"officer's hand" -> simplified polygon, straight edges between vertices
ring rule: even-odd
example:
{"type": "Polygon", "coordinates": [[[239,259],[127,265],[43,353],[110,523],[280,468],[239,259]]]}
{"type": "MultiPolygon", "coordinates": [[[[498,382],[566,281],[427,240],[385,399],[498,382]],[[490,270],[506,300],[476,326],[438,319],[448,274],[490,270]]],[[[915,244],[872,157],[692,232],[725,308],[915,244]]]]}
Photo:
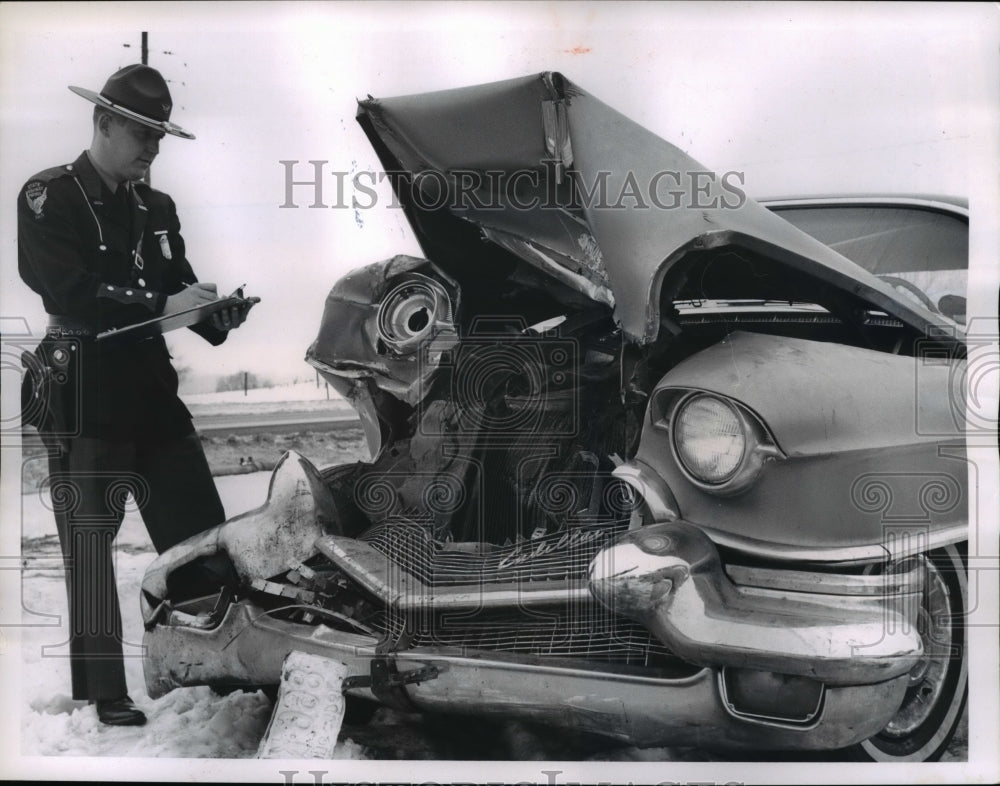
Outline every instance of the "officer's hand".
{"type": "Polygon", "coordinates": [[[223,331],[227,331],[238,328],[245,320],[250,307],[250,303],[244,306],[233,306],[222,310],[213,314],[211,320],[213,326],[218,330],[223,331]]]}
{"type": "Polygon", "coordinates": [[[213,301],[218,298],[216,285],[211,283],[195,283],[175,294],[167,297],[163,313],[165,315],[197,307],[213,301]]]}

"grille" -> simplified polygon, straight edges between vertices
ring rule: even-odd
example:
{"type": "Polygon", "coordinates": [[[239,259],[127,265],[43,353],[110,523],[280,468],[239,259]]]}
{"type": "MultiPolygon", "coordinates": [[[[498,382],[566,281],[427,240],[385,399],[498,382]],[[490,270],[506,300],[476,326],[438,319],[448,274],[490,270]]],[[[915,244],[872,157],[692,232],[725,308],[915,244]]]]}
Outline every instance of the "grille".
{"type": "Polygon", "coordinates": [[[433,539],[430,527],[410,520],[395,519],[373,527],[360,538],[427,585],[441,587],[454,585],[538,582],[585,578],[590,563],[599,550],[612,543],[628,526],[628,519],[607,522],[576,522],[559,532],[500,546],[480,545],[485,551],[467,551],[458,546],[433,539]]]}
{"type": "MultiPolygon", "coordinates": [[[[458,612],[388,610],[378,625],[397,648],[429,646],[500,652],[638,666],[683,666],[643,626],[613,614],[594,599],[586,599],[527,609],[512,603],[509,608],[458,612]]],[[[440,588],[449,586],[532,583],[533,588],[546,581],[585,580],[590,561],[600,549],[614,541],[628,526],[628,521],[578,522],[560,532],[501,546],[484,546],[486,553],[462,551],[462,547],[432,539],[430,526],[407,520],[393,520],[372,528],[360,538],[427,585],[440,588]]]]}
{"type": "Polygon", "coordinates": [[[534,610],[530,615],[524,611],[506,611],[502,613],[475,613],[467,616],[437,615],[430,619],[422,619],[415,614],[405,618],[394,614],[388,621],[394,633],[400,633],[415,646],[434,646],[524,654],[542,657],[577,658],[601,662],[643,666],[661,665],[671,660],[669,651],[642,627],[623,618],[616,618],[597,603],[581,603],[572,608],[556,608],[551,611],[534,610]]]}

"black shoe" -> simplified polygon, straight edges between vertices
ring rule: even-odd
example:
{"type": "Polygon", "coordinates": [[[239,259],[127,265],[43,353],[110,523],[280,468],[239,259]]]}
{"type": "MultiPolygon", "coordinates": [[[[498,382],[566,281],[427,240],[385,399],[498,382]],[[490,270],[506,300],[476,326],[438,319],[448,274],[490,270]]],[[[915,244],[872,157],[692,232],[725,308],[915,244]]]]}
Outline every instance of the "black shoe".
{"type": "Polygon", "coordinates": [[[98,718],[103,724],[120,726],[141,725],[145,724],[147,719],[143,712],[135,706],[128,695],[114,700],[99,700],[95,701],[98,718]]]}

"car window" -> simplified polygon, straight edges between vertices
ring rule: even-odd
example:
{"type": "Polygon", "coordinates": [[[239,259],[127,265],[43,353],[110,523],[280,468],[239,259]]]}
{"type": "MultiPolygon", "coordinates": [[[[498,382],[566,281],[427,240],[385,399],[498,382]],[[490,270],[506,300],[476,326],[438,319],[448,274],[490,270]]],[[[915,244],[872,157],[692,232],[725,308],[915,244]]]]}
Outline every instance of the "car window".
{"type": "Polygon", "coordinates": [[[893,286],[907,297],[960,322],[964,321],[968,260],[968,223],[962,217],[930,209],[871,205],[867,206],[773,206],[772,210],[803,231],[829,246],[893,286]]]}
{"type": "Polygon", "coordinates": [[[924,209],[874,206],[798,207],[793,208],[775,207],[774,211],[800,229],[829,246],[876,275],[919,271],[966,270],[968,266],[968,223],[956,216],[924,209]]]}

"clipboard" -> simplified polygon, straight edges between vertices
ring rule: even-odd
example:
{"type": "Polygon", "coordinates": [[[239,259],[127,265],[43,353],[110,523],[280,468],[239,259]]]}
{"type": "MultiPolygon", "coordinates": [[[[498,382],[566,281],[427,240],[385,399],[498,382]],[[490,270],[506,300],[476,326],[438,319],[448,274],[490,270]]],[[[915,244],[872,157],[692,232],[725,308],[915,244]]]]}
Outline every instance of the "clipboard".
{"type": "Polygon", "coordinates": [[[207,320],[214,314],[234,306],[242,306],[248,309],[260,301],[259,297],[246,298],[234,294],[229,296],[195,307],[119,328],[112,328],[96,335],[95,340],[106,346],[120,346],[133,343],[177,329],[194,325],[207,320]]]}

